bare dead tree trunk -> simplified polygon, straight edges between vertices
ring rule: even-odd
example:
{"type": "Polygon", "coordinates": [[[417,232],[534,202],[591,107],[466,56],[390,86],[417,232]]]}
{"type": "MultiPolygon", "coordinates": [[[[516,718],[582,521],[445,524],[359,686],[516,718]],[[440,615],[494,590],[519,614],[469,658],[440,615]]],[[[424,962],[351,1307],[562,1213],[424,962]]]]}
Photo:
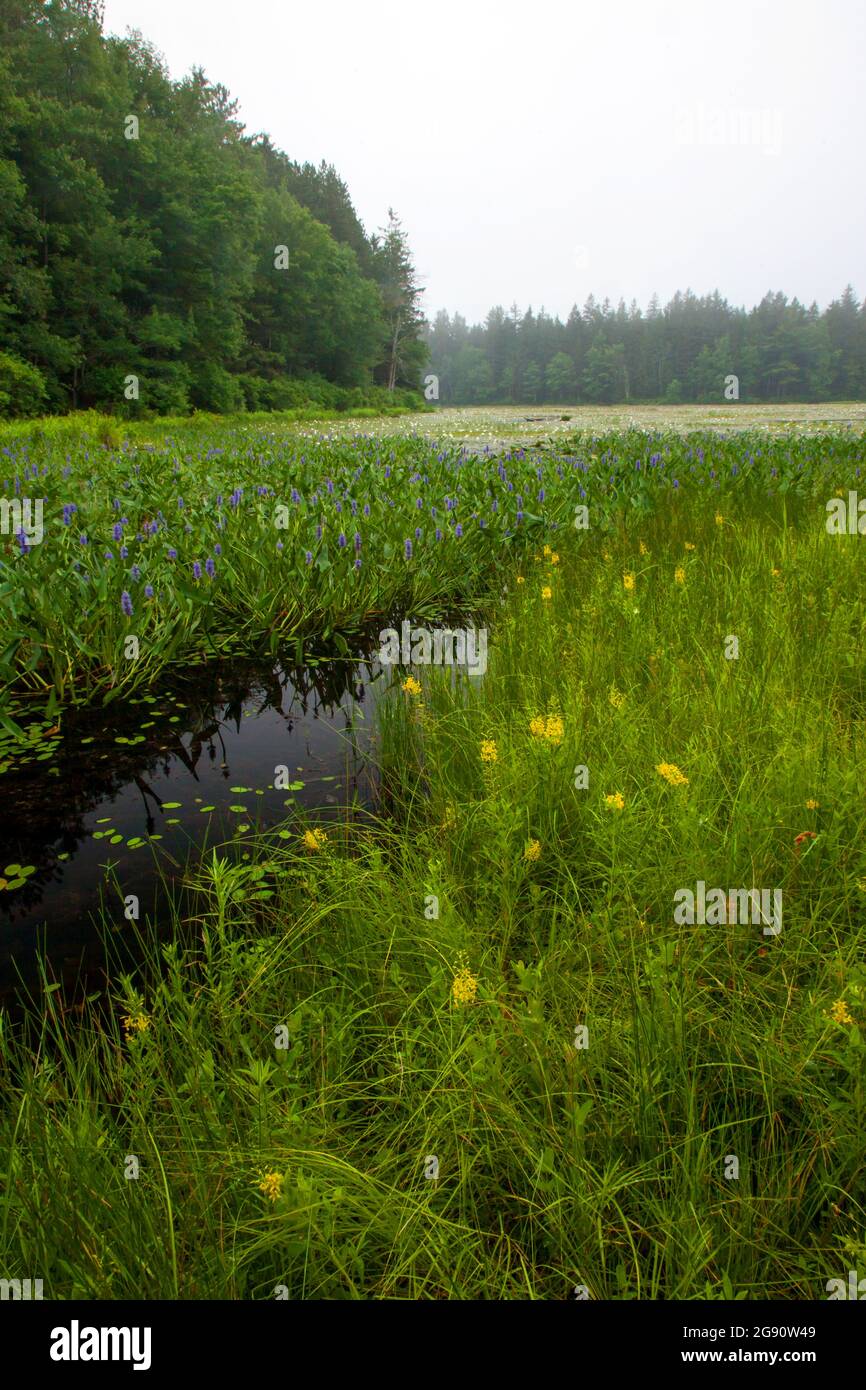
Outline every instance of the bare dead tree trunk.
{"type": "Polygon", "coordinates": [[[389,369],[387,389],[392,393],[395,388],[398,361],[397,353],[399,338],[399,319],[395,322],[395,326],[390,355],[389,369]]]}

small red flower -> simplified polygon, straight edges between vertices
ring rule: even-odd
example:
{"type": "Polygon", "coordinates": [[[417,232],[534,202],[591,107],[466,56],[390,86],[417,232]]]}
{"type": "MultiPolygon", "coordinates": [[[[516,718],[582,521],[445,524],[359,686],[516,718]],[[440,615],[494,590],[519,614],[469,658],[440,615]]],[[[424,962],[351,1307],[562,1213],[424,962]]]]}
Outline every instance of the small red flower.
{"type": "Polygon", "coordinates": [[[795,852],[799,853],[800,848],[803,842],[811,838],[817,838],[816,832],[810,831],[806,831],[802,832],[795,837],[794,844],[795,852]]]}

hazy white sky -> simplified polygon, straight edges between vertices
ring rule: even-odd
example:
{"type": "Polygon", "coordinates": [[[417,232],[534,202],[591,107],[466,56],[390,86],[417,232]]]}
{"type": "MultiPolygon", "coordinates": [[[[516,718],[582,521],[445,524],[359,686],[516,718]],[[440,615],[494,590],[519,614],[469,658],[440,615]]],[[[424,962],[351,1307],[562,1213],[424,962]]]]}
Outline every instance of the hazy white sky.
{"type": "Polygon", "coordinates": [[[664,301],[678,288],[704,293],[717,288],[734,304],[752,305],[770,288],[823,306],[851,281],[860,298],[866,297],[866,0],[569,0],[442,0],[416,5],[403,0],[304,0],[105,0],[107,32],[139,28],[161,51],[174,78],[198,64],[236,96],[249,133],[264,130],[294,159],[335,164],[368,231],[382,225],[392,204],[408,230],[430,317],[441,307],[478,321],[493,304],[543,307],[562,316],[591,293],[645,303],[655,289],[664,301]]]}

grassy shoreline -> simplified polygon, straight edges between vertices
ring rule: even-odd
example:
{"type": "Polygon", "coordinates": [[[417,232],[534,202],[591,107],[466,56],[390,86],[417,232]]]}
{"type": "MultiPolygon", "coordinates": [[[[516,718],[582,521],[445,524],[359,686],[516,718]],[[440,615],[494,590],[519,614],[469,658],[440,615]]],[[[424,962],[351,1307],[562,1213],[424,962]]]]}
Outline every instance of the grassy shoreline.
{"type": "Polygon", "coordinates": [[[490,609],[490,666],[483,680],[457,680],[435,667],[412,669],[419,688],[396,679],[379,724],[388,816],[352,827],[288,821],[281,833],[248,836],[191,872],[197,904],[135,978],[113,981],[113,1008],[94,1000],[79,1017],[52,991],[22,1037],[4,1021],[0,1147],[8,1156],[0,1226],[0,1264],[8,1274],[39,1275],[54,1298],[274,1298],[282,1286],[291,1298],[569,1298],[583,1284],[592,1298],[823,1298],[826,1281],[865,1259],[863,1169],[866,899],[862,639],[866,590],[857,537],[828,536],[818,478],[778,495],[754,486],[655,506],[615,508],[596,532],[563,528],[500,569],[501,598],[490,609]],[[700,880],[728,888],[782,888],[785,919],[777,937],[752,924],[678,925],[673,895],[700,880]]]}

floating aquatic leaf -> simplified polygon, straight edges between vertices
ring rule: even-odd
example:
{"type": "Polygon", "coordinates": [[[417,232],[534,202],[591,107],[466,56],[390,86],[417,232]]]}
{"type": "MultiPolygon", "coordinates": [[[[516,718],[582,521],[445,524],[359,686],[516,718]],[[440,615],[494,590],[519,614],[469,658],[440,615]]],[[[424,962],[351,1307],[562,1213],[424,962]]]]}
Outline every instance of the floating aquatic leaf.
{"type": "Polygon", "coordinates": [[[174,802],[162,802],[162,810],[177,809],[183,807],[181,802],[172,801],[174,802]]]}

